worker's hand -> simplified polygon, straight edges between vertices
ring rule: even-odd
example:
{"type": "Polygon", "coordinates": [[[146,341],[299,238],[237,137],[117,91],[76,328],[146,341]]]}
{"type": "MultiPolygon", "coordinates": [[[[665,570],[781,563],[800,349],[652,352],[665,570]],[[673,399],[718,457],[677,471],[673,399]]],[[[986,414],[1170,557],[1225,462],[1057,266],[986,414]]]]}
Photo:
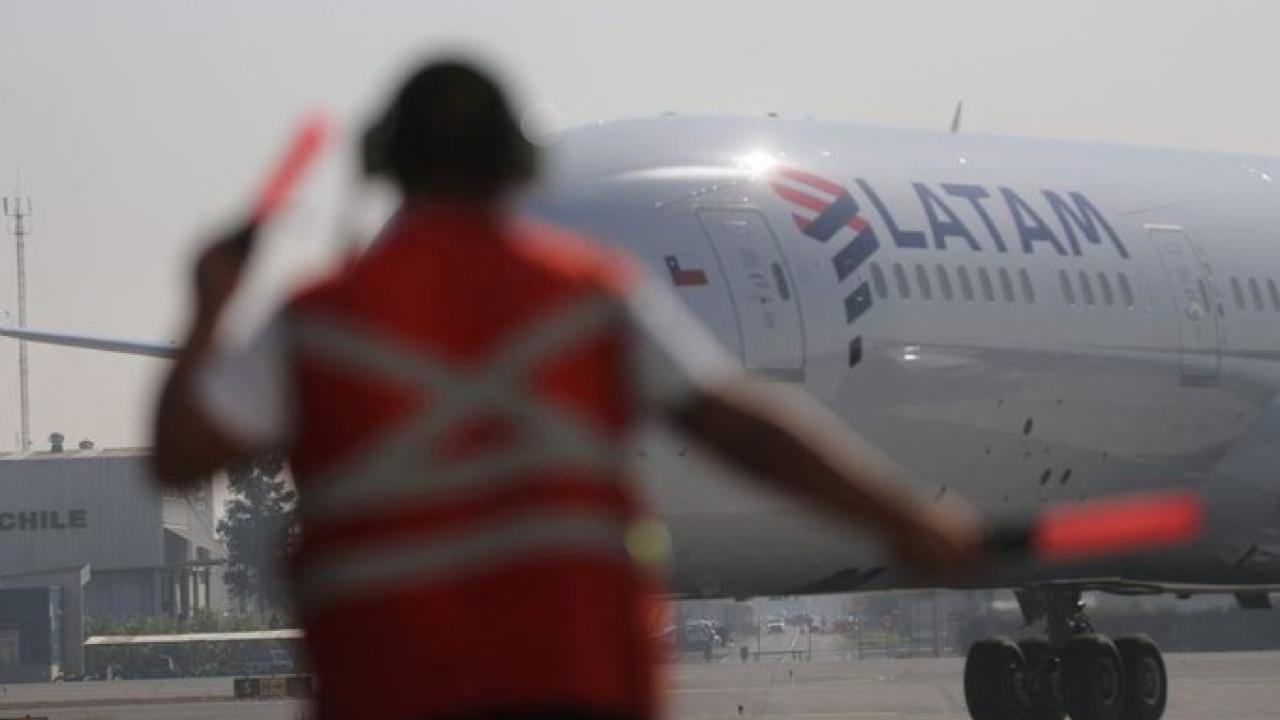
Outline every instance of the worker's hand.
{"type": "Polygon", "coordinates": [[[213,242],[203,250],[197,260],[194,270],[194,279],[197,323],[214,324],[240,284],[246,258],[244,243],[238,232],[223,237],[213,242]]]}
{"type": "Polygon", "coordinates": [[[909,571],[927,579],[938,580],[949,580],[961,577],[981,562],[985,553],[986,526],[971,508],[957,501],[938,503],[920,500],[910,503],[896,514],[895,519],[884,526],[890,549],[897,561],[909,571]]]}

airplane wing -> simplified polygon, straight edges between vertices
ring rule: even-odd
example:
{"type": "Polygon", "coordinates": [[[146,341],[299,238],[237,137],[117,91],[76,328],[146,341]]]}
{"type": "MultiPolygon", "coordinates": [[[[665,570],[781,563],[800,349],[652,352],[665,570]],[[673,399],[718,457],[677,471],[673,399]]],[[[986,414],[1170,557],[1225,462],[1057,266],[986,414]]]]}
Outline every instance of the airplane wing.
{"type": "Polygon", "coordinates": [[[124,339],[34,330],[0,325],[0,336],[39,343],[57,345],[165,359],[173,359],[177,353],[177,349],[174,345],[165,343],[151,343],[124,339]]]}

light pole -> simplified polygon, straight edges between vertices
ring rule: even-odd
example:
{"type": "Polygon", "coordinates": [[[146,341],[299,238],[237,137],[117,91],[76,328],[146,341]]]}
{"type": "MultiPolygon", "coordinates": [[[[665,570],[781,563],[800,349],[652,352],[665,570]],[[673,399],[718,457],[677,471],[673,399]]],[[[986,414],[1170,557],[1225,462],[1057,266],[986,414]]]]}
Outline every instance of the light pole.
{"type": "MultiPolygon", "coordinates": [[[[25,240],[28,230],[26,222],[31,213],[31,204],[29,198],[17,196],[3,198],[4,214],[13,220],[12,231],[15,239],[18,304],[18,324],[20,328],[27,328],[25,261],[25,240]]],[[[26,340],[19,340],[20,430],[20,449],[24,452],[29,451],[31,446],[29,415],[28,352],[26,340]]]]}

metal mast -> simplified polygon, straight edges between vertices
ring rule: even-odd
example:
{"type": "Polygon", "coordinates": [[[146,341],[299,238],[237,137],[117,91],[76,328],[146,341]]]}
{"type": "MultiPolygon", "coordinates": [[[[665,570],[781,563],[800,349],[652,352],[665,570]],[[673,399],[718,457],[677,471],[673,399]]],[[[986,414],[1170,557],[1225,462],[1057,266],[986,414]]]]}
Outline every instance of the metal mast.
{"type": "MultiPolygon", "coordinates": [[[[31,213],[31,204],[29,198],[17,196],[3,198],[4,215],[13,219],[13,233],[16,245],[16,261],[18,304],[18,324],[20,328],[27,328],[25,260],[25,240],[28,230],[26,222],[31,213]]],[[[31,445],[29,414],[28,360],[27,341],[19,341],[20,424],[21,432],[20,448],[23,452],[30,451],[31,445]]]]}

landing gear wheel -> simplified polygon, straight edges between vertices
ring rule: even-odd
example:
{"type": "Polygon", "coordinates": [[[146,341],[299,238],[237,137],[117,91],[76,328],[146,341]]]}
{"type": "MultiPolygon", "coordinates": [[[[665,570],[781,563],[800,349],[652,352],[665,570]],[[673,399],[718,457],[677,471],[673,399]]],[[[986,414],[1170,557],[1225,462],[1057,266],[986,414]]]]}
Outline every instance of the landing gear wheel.
{"type": "Polygon", "coordinates": [[[1121,656],[1125,677],[1125,701],[1122,717],[1126,720],[1160,720],[1165,709],[1167,698],[1167,674],[1160,650],[1151,639],[1145,636],[1130,636],[1115,639],[1115,644],[1121,656]]]}
{"type": "Polygon", "coordinates": [[[1024,638],[1018,640],[1017,644],[1025,659],[1025,686],[1030,706],[1024,720],[1062,720],[1067,715],[1061,693],[1060,676],[1060,664],[1057,654],[1045,638],[1024,638]]]}
{"type": "Polygon", "coordinates": [[[1024,690],[1021,676],[1025,663],[1022,653],[1014,642],[1006,638],[987,638],[976,643],[970,648],[965,665],[964,684],[966,703],[972,720],[1023,720],[1029,708],[1029,702],[1024,690]]]}
{"type": "Polygon", "coordinates": [[[1061,651],[1062,669],[1062,693],[1066,709],[1072,720],[1119,720],[1125,703],[1124,680],[1124,669],[1120,653],[1111,641],[1099,635],[1088,634],[1072,638],[1061,651]]]}

